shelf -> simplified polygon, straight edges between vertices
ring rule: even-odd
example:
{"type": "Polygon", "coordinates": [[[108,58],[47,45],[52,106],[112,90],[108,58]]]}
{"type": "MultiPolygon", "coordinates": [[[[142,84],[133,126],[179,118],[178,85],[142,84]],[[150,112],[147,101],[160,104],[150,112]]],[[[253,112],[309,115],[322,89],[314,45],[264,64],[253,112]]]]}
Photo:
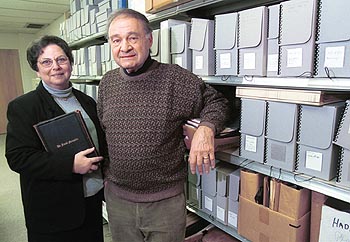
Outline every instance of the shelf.
{"type": "MultiPolygon", "coordinates": [[[[215,15],[220,13],[238,11],[240,10],[257,6],[276,4],[281,2],[284,0],[263,0],[259,1],[253,0],[247,0],[243,1],[239,0],[192,0],[192,1],[167,9],[160,11],[160,12],[148,15],[147,17],[151,25],[158,27],[159,23],[162,21],[170,18],[179,19],[190,21],[191,17],[207,18],[211,18],[213,19],[215,15]]],[[[101,44],[107,41],[105,37],[107,33],[103,32],[101,33],[97,33],[90,36],[84,37],[78,40],[75,40],[68,43],[72,49],[76,49],[92,45],[101,44]]]]}
{"type": "Polygon", "coordinates": [[[350,202],[350,187],[344,187],[337,184],[335,180],[329,181],[324,180],[299,173],[295,172],[291,172],[285,171],[281,169],[243,158],[238,156],[238,149],[234,150],[230,150],[218,152],[216,154],[216,159],[240,166],[241,167],[261,173],[268,176],[272,177],[315,191],[326,195],[346,202],[350,202]]]}
{"type": "Polygon", "coordinates": [[[325,78],[312,78],[290,77],[248,77],[226,76],[200,76],[206,83],[211,84],[223,85],[242,86],[267,87],[300,89],[317,90],[321,90],[343,92],[350,92],[350,78],[337,78],[333,79],[325,78]]]}
{"type": "Polygon", "coordinates": [[[101,33],[97,33],[87,37],[74,41],[68,43],[71,48],[73,49],[77,49],[93,45],[101,44],[107,42],[107,39],[105,38],[106,34],[105,32],[101,33]]]}
{"type": "Polygon", "coordinates": [[[188,210],[196,214],[209,222],[222,230],[227,233],[243,242],[248,242],[250,241],[246,239],[238,234],[237,230],[233,228],[223,224],[217,221],[210,215],[204,212],[203,212],[197,208],[192,206],[189,204],[188,203],[187,208],[188,210]]]}
{"type": "MultiPolygon", "coordinates": [[[[245,77],[229,76],[198,76],[202,79],[209,84],[216,85],[239,86],[269,87],[292,89],[323,90],[327,91],[346,92],[350,92],[350,78],[340,78],[331,80],[327,78],[309,78],[287,77],[289,78],[281,77],[251,77],[249,80],[245,77]]],[[[102,76],[72,76],[71,79],[73,80],[98,81],[102,79],[102,76]]]]}

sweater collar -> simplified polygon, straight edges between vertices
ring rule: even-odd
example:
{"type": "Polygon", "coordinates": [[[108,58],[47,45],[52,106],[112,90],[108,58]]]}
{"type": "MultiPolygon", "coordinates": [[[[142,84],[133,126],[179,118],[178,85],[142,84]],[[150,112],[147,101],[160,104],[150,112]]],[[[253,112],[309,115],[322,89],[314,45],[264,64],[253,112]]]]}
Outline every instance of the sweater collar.
{"type": "Polygon", "coordinates": [[[146,72],[153,63],[154,60],[152,59],[150,55],[148,57],[141,68],[135,72],[128,73],[126,70],[127,69],[122,68],[123,72],[128,76],[136,76],[146,72]]]}

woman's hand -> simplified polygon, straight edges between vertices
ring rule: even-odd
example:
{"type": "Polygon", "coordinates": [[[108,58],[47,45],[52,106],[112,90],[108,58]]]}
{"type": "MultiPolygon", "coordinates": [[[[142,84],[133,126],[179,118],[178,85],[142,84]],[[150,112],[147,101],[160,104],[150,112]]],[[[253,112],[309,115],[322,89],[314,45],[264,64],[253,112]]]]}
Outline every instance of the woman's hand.
{"type": "Polygon", "coordinates": [[[104,158],[101,156],[88,158],[87,155],[93,152],[95,148],[90,148],[80,152],[75,155],[73,167],[73,173],[84,174],[91,172],[98,169],[99,165],[97,164],[104,158]]]}

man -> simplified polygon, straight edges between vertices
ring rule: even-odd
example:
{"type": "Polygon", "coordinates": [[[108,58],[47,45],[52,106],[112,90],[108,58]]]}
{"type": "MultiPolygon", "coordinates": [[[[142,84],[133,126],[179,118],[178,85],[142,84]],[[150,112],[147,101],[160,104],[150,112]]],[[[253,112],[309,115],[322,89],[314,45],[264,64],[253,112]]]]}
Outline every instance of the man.
{"type": "Polygon", "coordinates": [[[210,168],[215,166],[214,147],[214,135],[222,130],[226,119],[228,110],[227,101],[214,89],[206,84],[194,74],[176,65],[162,64],[150,58],[150,48],[152,44],[152,31],[145,16],[131,9],[122,9],[111,14],[108,23],[108,38],[112,51],[114,59],[121,68],[106,73],[102,79],[99,87],[98,114],[106,135],[109,150],[110,162],[106,169],[105,195],[108,215],[112,237],[114,241],[136,242],[140,241],[167,242],[179,242],[184,240],[186,219],[186,200],[184,194],[184,186],[187,176],[187,166],[184,160],[185,146],[183,141],[182,126],[185,121],[192,118],[199,117],[202,121],[193,138],[189,161],[191,172],[209,172],[210,168]]]}

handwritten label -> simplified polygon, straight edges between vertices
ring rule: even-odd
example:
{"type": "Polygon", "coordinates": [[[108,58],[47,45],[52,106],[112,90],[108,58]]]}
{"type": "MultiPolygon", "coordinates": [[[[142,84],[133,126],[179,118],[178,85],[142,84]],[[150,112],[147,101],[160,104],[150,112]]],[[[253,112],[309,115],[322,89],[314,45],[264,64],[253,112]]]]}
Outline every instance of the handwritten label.
{"type": "Polygon", "coordinates": [[[252,136],[248,135],[246,135],[245,142],[245,150],[248,151],[256,153],[257,151],[257,137],[252,136]]]}
{"type": "Polygon", "coordinates": [[[345,46],[338,46],[336,47],[327,47],[325,50],[325,56],[324,65],[325,67],[336,68],[343,68],[344,66],[345,48],[345,46]]]}
{"type": "Polygon", "coordinates": [[[229,211],[228,214],[228,224],[233,226],[233,227],[237,228],[238,220],[238,215],[235,213],[231,211],[229,211]]]}
{"type": "Polygon", "coordinates": [[[321,172],[322,170],[322,165],[323,157],[322,153],[318,152],[308,151],[306,151],[306,158],[305,167],[309,169],[315,170],[321,172]]]}
{"type": "Polygon", "coordinates": [[[223,53],[225,54],[220,54],[220,68],[223,69],[227,68],[231,68],[231,54],[229,53],[223,53]]]}
{"type": "Polygon", "coordinates": [[[204,57],[202,56],[196,56],[195,59],[195,69],[200,70],[202,70],[204,67],[204,57]]]}
{"type": "Polygon", "coordinates": [[[217,206],[217,215],[216,215],[219,220],[224,221],[225,221],[225,209],[221,207],[217,206]]]}
{"type": "Polygon", "coordinates": [[[287,67],[290,68],[302,67],[302,62],[303,58],[302,53],[302,48],[295,48],[293,49],[287,49],[287,67]]]}
{"type": "Polygon", "coordinates": [[[278,54],[269,54],[268,56],[267,67],[267,71],[275,72],[278,71],[278,54]]]}
{"type": "Polygon", "coordinates": [[[212,212],[213,210],[213,200],[210,198],[206,196],[205,197],[205,201],[204,199],[205,207],[206,209],[212,212]]]}
{"type": "Polygon", "coordinates": [[[319,242],[330,242],[328,241],[337,242],[350,242],[350,213],[343,211],[324,205],[322,208],[322,215],[321,220],[320,231],[319,242]]]}
{"type": "Polygon", "coordinates": [[[254,70],[256,69],[255,62],[256,61],[255,58],[255,53],[244,53],[243,65],[243,69],[248,70],[254,70]]]}

